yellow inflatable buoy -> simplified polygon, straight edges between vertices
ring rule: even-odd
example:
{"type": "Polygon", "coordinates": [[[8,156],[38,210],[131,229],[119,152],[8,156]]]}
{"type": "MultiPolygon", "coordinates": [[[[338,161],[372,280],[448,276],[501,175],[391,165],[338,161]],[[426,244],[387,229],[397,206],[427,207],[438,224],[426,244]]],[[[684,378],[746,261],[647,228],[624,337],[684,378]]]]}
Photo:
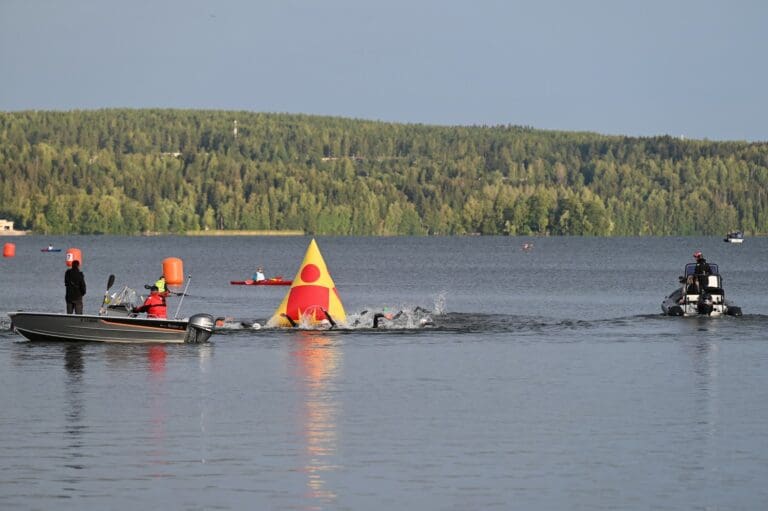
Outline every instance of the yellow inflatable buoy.
{"type": "Polygon", "coordinates": [[[303,260],[298,272],[294,278],[291,286],[282,302],[269,321],[267,326],[278,327],[306,326],[311,327],[323,327],[332,326],[346,321],[346,314],[335,286],[315,240],[312,239],[303,260]]]}

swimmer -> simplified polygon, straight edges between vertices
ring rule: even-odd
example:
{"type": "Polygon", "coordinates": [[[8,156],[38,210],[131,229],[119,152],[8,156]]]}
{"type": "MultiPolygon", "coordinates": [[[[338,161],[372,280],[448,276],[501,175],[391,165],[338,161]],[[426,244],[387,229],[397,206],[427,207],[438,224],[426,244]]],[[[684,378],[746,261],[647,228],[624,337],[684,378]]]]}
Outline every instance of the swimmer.
{"type": "Polygon", "coordinates": [[[397,313],[393,315],[392,313],[376,313],[373,318],[372,328],[378,328],[380,319],[383,319],[390,320],[390,321],[398,319],[403,313],[402,310],[397,313]]]}
{"type": "MultiPolygon", "coordinates": [[[[319,321],[316,326],[323,328],[333,329],[338,325],[327,310],[320,308],[321,311],[326,315],[326,319],[319,321]]],[[[296,321],[295,321],[286,314],[282,312],[281,316],[287,320],[290,323],[291,327],[296,328],[298,325],[296,321]]]]}

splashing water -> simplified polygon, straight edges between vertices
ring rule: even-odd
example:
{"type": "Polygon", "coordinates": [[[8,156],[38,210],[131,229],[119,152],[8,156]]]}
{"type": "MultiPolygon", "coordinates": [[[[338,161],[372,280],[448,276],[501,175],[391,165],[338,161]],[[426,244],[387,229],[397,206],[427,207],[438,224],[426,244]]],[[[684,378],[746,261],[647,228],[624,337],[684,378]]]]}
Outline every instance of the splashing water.
{"type": "Polygon", "coordinates": [[[445,310],[445,305],[447,292],[443,290],[441,292],[434,296],[434,305],[433,310],[435,315],[440,315],[444,314],[445,310]]]}

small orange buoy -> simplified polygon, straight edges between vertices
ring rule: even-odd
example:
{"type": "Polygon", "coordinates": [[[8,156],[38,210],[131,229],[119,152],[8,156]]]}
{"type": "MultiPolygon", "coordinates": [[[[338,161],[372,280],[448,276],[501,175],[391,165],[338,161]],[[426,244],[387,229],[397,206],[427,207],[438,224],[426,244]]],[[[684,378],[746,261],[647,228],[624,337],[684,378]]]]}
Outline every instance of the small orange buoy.
{"type": "Polygon", "coordinates": [[[15,250],[16,248],[14,243],[5,243],[3,249],[3,257],[8,257],[6,258],[14,257],[15,255],[15,250]]]}
{"type": "Polygon", "coordinates": [[[66,253],[65,259],[67,267],[71,267],[73,261],[78,260],[81,268],[83,267],[82,253],[81,253],[80,249],[76,248],[69,248],[66,253]]]}
{"type": "Polygon", "coordinates": [[[182,285],[184,280],[183,263],[181,259],[173,257],[163,259],[163,274],[168,285],[182,285]]]}

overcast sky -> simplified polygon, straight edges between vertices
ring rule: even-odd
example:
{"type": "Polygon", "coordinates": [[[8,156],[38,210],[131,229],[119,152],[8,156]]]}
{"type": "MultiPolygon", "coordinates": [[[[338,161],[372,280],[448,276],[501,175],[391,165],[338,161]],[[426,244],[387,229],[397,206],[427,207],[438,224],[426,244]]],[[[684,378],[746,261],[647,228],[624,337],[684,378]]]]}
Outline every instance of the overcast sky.
{"type": "Polygon", "coordinates": [[[317,114],[398,122],[450,125],[523,125],[544,129],[645,136],[666,134],[698,139],[768,141],[768,0],[290,0],[0,0],[0,111],[89,109],[109,107],[218,109],[317,114]]]}

